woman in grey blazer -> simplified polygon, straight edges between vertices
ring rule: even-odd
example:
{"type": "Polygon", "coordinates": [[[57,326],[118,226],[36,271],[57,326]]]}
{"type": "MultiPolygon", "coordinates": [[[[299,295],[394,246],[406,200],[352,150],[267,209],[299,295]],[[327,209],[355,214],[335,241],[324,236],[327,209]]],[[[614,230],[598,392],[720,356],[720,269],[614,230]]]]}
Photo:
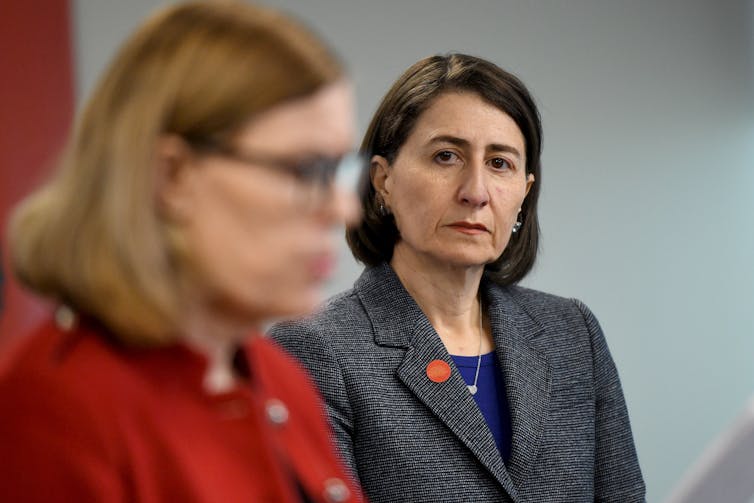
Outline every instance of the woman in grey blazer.
{"type": "Polygon", "coordinates": [[[354,256],[368,266],[352,289],[332,298],[321,313],[307,320],[281,324],[271,329],[272,336],[307,365],[325,399],[341,452],[372,502],[502,501],[529,502],[643,501],[645,492],[618,375],[598,322],[583,303],[515,286],[532,268],[538,245],[537,201],[540,176],[541,127],[538,112],[525,86],[515,77],[486,60],[459,54],[426,58],[405,71],[384,98],[364,138],[361,151],[370,157],[370,169],[362,189],[363,222],[346,236],[354,256]]]}

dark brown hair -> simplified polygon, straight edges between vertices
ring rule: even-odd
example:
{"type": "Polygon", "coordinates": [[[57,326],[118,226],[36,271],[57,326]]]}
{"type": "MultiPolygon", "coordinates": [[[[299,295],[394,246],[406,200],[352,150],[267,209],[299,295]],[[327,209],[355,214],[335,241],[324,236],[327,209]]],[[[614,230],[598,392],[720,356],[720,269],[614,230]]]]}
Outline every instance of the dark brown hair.
{"type": "MultiPolygon", "coordinates": [[[[527,164],[526,172],[534,175],[535,181],[523,203],[519,217],[523,223],[519,231],[513,234],[506,248],[496,261],[485,266],[488,276],[499,284],[512,284],[521,280],[532,268],[538,251],[539,229],[537,214],[537,203],[541,181],[540,159],[541,155],[542,129],[538,110],[526,87],[517,77],[484,59],[462,54],[449,54],[428,57],[416,63],[403,73],[384,97],[372,119],[361,145],[361,152],[368,160],[374,155],[380,155],[392,163],[413,129],[420,115],[443,93],[455,91],[473,92],[511,117],[522,132],[525,142],[527,164]]],[[[393,217],[380,212],[375,189],[371,183],[369,171],[364,171],[360,194],[364,218],[359,226],[349,229],[346,234],[349,246],[355,258],[369,266],[391,260],[394,247],[400,236],[393,217]]]]}

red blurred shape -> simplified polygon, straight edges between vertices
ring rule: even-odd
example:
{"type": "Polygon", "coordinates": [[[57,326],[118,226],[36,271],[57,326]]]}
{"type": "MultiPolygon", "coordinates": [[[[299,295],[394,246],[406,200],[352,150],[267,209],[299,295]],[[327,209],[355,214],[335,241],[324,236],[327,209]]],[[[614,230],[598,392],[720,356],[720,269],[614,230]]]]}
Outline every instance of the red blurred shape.
{"type": "Polygon", "coordinates": [[[11,208],[48,173],[65,139],[73,112],[73,88],[71,47],[70,12],[68,0],[1,0],[0,6],[0,225],[2,229],[3,281],[0,309],[0,344],[27,331],[38,322],[47,309],[46,305],[25,291],[11,278],[7,263],[6,222],[11,208]]]}

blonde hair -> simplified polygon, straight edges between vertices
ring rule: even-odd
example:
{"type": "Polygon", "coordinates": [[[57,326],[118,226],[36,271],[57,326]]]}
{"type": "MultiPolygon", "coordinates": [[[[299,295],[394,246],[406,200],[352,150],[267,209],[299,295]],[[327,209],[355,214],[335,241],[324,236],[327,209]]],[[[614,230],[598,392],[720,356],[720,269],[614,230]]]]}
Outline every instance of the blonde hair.
{"type": "Polygon", "coordinates": [[[54,178],[18,205],[9,228],[11,263],[19,280],[42,295],[49,296],[103,322],[119,339],[131,344],[155,344],[173,339],[180,316],[177,291],[180,279],[166,224],[157,213],[152,156],[158,137],[172,132],[192,142],[215,142],[231,134],[254,115],[284,101],[310,94],[340,77],[342,70],[338,61],[316,36],[290,18],[270,9],[233,2],[196,2],[169,7],[146,21],[123,46],[99,82],[77,122],[54,178]]]}

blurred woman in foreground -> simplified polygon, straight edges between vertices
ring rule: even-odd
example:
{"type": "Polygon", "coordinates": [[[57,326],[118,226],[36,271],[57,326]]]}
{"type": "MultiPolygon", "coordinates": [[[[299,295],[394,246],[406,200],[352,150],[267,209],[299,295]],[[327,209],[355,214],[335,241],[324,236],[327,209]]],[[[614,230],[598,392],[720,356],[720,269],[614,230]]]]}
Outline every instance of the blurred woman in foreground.
{"type": "Polygon", "coordinates": [[[330,231],[358,217],[354,195],[334,186],[334,177],[352,143],[352,94],[337,60],[310,31],[274,11],[232,2],[178,4],[152,17],[128,40],[102,78],[82,114],[55,176],[16,210],[10,233],[13,266],[21,282],[61,304],[54,317],[21,342],[0,366],[0,501],[354,501],[360,498],[331,447],[319,399],[302,371],[270,341],[256,336],[259,326],[269,318],[306,314],[319,303],[321,282],[330,274],[335,247],[330,231]]]}

